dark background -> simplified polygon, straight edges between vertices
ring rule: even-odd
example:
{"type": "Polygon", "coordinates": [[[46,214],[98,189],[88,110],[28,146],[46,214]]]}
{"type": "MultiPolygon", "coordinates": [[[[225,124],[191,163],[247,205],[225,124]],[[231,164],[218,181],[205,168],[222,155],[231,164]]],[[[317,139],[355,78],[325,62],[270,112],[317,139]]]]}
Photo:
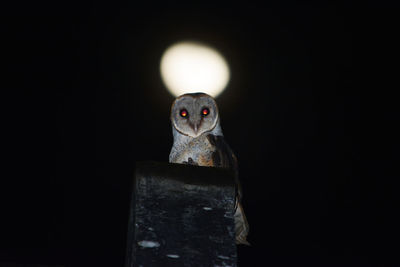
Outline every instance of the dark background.
{"type": "Polygon", "coordinates": [[[362,99],[371,87],[368,74],[362,78],[368,82],[361,83],[355,72],[354,53],[369,50],[354,41],[359,31],[359,7],[350,2],[304,1],[268,1],[263,4],[223,2],[180,3],[152,2],[147,4],[134,2],[17,3],[2,10],[4,22],[2,28],[7,67],[5,92],[11,93],[11,97],[2,99],[10,105],[4,117],[11,125],[2,131],[9,133],[12,148],[7,156],[16,162],[11,175],[7,176],[16,192],[3,200],[6,222],[1,239],[0,266],[14,263],[77,266],[123,266],[125,250],[129,193],[135,162],[144,160],[167,161],[172,142],[169,118],[169,109],[173,99],[162,83],[159,72],[160,56],[169,45],[182,40],[202,41],[218,49],[229,62],[232,77],[226,91],[217,98],[225,137],[238,156],[241,179],[244,191],[244,205],[251,229],[248,239],[252,246],[238,248],[240,266],[272,266],[396,266],[398,246],[392,244],[398,241],[394,181],[395,175],[390,171],[395,163],[395,151],[389,134],[382,138],[381,132],[393,133],[396,117],[393,105],[381,103],[378,96],[365,104],[362,99]],[[381,117],[378,109],[386,113],[381,117]]]}

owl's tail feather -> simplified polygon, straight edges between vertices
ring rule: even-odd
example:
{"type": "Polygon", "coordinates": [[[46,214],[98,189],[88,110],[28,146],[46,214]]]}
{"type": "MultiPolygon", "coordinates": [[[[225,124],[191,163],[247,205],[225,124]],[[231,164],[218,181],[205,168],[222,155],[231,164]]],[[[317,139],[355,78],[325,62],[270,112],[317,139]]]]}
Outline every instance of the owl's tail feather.
{"type": "Polygon", "coordinates": [[[249,226],[242,206],[240,202],[237,200],[237,205],[234,216],[235,227],[236,239],[236,244],[240,244],[249,245],[251,244],[246,240],[249,230],[249,226]]]}

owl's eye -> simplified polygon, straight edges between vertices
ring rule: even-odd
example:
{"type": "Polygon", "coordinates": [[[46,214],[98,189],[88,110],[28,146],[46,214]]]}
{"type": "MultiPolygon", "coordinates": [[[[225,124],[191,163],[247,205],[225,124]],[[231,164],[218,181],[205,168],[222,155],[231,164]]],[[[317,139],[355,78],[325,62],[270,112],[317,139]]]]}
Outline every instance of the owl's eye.
{"type": "Polygon", "coordinates": [[[203,116],[207,116],[209,113],[210,112],[208,108],[203,108],[201,112],[201,113],[203,116]]]}
{"type": "Polygon", "coordinates": [[[183,117],[187,117],[188,115],[188,113],[186,109],[182,109],[181,111],[180,109],[180,116],[183,117]]]}

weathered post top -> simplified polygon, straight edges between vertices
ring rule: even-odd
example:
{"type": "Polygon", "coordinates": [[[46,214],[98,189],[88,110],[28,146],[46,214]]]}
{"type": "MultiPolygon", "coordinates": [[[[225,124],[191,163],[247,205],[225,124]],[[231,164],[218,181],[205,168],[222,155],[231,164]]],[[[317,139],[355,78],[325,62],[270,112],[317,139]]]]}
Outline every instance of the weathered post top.
{"type": "Polygon", "coordinates": [[[236,266],[237,259],[233,213],[235,202],[235,186],[233,173],[225,169],[155,162],[137,162],[136,168],[128,229],[128,245],[126,261],[126,267],[139,266],[236,266]]]}

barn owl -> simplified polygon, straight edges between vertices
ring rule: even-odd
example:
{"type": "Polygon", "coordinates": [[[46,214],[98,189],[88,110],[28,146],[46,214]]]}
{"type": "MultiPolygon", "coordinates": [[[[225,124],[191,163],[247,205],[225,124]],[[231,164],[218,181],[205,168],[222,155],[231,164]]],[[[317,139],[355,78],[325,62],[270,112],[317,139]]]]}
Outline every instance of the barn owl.
{"type": "Polygon", "coordinates": [[[173,145],[169,157],[169,162],[174,163],[198,165],[198,166],[219,167],[232,169],[235,173],[235,177],[237,188],[237,195],[234,215],[236,239],[236,244],[249,244],[246,240],[249,228],[240,200],[242,194],[240,184],[238,178],[238,169],[236,157],[224,139],[221,127],[219,114],[216,102],[212,97],[204,93],[193,93],[181,95],[177,98],[172,105],[171,110],[171,117],[173,136],[173,145]]]}

